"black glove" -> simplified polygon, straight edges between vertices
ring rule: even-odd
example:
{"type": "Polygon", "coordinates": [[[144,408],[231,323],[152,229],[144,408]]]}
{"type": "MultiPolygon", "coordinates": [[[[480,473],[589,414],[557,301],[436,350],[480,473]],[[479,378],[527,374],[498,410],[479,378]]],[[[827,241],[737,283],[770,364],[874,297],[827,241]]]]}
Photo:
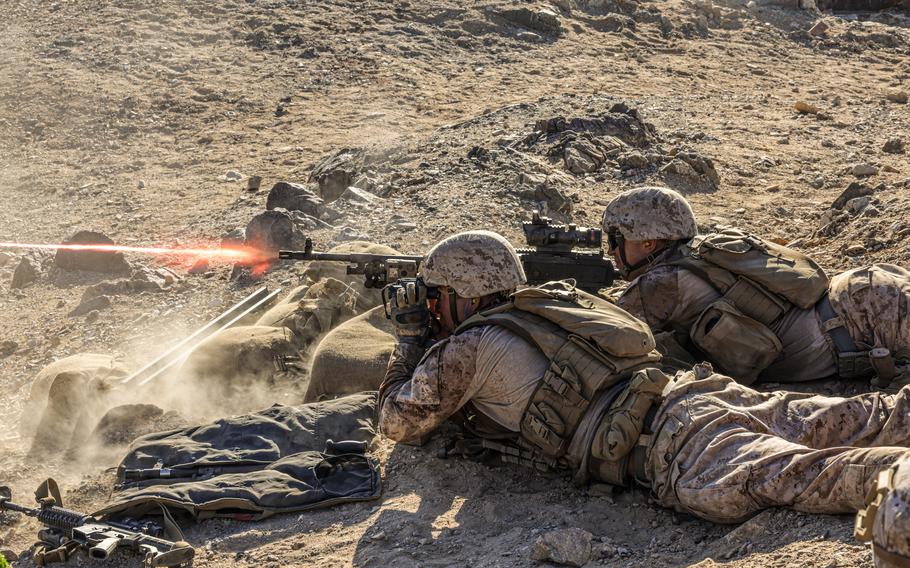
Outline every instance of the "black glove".
{"type": "Polygon", "coordinates": [[[407,339],[422,343],[430,334],[431,315],[427,307],[427,288],[420,280],[410,279],[390,284],[384,291],[389,311],[389,316],[395,326],[397,336],[401,339],[407,339]]]}

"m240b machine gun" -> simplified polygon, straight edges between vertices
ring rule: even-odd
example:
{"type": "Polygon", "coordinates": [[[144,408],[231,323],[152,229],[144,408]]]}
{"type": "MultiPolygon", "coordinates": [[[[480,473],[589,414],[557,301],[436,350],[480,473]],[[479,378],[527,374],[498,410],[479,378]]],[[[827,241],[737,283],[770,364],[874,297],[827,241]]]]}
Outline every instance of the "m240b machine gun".
{"type": "Polygon", "coordinates": [[[163,530],[156,523],[142,523],[135,521],[109,522],[97,520],[93,517],[58,506],[59,493],[54,482],[50,479],[46,484],[54,488],[49,492],[58,496],[41,498],[37,509],[11,503],[11,491],[6,487],[0,487],[0,511],[13,511],[35,518],[47,527],[39,532],[42,553],[35,559],[40,563],[66,560],[68,555],[78,549],[85,550],[91,559],[104,560],[118,548],[127,548],[142,555],[143,566],[150,568],[164,567],[191,566],[195,551],[188,543],[180,541],[175,542],[159,537],[163,530]],[[52,551],[45,554],[44,549],[52,551]]]}
{"type": "MultiPolygon", "coordinates": [[[[540,216],[535,210],[531,221],[522,224],[528,247],[517,250],[530,285],[538,285],[552,280],[574,279],[578,288],[595,293],[600,289],[612,285],[617,276],[616,269],[610,260],[605,258],[602,248],[602,231],[598,229],[580,228],[573,224],[565,225],[554,224],[550,218],[540,216]]],[[[279,250],[278,259],[305,261],[318,260],[348,262],[347,274],[364,275],[366,288],[381,288],[400,279],[416,277],[422,256],[368,254],[364,253],[326,253],[313,251],[313,242],[307,238],[304,251],[279,250]]]]}

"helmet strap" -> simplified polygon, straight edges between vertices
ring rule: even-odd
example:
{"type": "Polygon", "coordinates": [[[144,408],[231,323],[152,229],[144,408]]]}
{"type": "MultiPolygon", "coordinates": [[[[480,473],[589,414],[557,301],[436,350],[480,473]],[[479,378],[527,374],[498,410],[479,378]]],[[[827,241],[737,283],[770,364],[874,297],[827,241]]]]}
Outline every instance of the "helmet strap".
{"type": "Polygon", "coordinates": [[[457,328],[462,322],[458,313],[457,304],[457,300],[458,296],[457,292],[453,289],[449,287],[449,305],[450,313],[452,320],[457,328]]]}
{"type": "Polygon", "coordinates": [[[640,269],[650,264],[656,260],[657,256],[667,248],[666,246],[659,249],[651,253],[647,257],[632,265],[629,264],[626,258],[625,249],[625,240],[619,247],[619,255],[623,265],[622,275],[627,278],[631,274],[640,269]]]}

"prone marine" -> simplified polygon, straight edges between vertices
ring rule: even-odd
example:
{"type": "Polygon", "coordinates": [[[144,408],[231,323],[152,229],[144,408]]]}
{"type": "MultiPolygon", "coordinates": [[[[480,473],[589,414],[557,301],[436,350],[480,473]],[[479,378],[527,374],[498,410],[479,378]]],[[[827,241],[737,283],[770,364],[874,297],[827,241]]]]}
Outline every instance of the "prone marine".
{"type": "MultiPolygon", "coordinates": [[[[487,231],[469,231],[444,239],[427,254],[418,279],[400,281],[386,290],[398,340],[379,394],[380,431],[397,442],[420,443],[444,421],[455,418],[481,439],[484,446],[536,467],[569,472],[577,481],[596,480],[619,486],[639,485],[649,489],[659,504],[718,523],[740,522],[766,507],[789,507],[803,512],[846,513],[862,509],[882,473],[897,468],[885,500],[906,505],[907,485],[906,465],[910,440],[910,385],[893,394],[870,393],[848,398],[779,392],[759,393],[701,363],[672,377],[664,373],[652,333],[644,322],[609,302],[562,283],[518,290],[526,279],[514,249],[503,237],[487,231]]],[[[901,520],[873,513],[870,532],[889,557],[910,561],[910,538],[901,520]]]]}
{"type": "Polygon", "coordinates": [[[910,380],[910,270],[886,263],[843,272],[830,279],[811,257],[730,227],[707,235],[699,235],[692,207],[681,194],[663,187],[641,187],[618,194],[606,207],[602,224],[620,272],[630,283],[616,299],[618,305],[646,322],[655,331],[672,331],[686,338],[699,355],[746,385],[754,381],[796,382],[836,376],[843,379],[874,378],[876,386],[885,387],[910,380]]]}

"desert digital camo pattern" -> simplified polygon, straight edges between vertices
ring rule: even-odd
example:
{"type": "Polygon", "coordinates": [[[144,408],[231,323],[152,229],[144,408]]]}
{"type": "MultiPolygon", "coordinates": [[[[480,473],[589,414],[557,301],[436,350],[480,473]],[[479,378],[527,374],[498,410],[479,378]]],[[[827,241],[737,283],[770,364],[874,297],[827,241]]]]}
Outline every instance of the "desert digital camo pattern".
{"type": "Polygon", "coordinates": [[[514,247],[503,237],[491,231],[467,231],[447,238],[435,245],[428,253],[421,266],[420,273],[426,283],[431,286],[447,286],[455,290],[460,297],[475,298],[499,292],[512,290],[526,282],[525,273],[514,247]]]}
{"type": "Polygon", "coordinates": [[[863,507],[865,496],[880,472],[908,454],[910,431],[910,386],[893,395],[871,393],[848,398],[781,392],[760,393],[743,386],[701,364],[691,372],[679,374],[668,390],[652,425],[655,433],[648,455],[647,469],[654,495],[661,504],[718,523],[737,523],[767,507],[787,507],[811,513],[850,513],[863,507]]]}
{"type": "Polygon", "coordinates": [[[893,473],[890,477],[888,486],[883,488],[886,492],[873,520],[873,533],[872,537],[875,568],[907,568],[910,564],[910,452],[908,455],[893,466],[893,473]]]}
{"type": "Polygon", "coordinates": [[[894,357],[910,359],[910,271],[901,267],[889,264],[877,264],[870,267],[847,271],[832,278],[829,288],[829,297],[835,310],[841,317],[854,341],[869,348],[882,347],[889,349],[894,357]]]}
{"type": "Polygon", "coordinates": [[[469,401],[481,412],[507,430],[517,432],[521,417],[536,386],[546,371],[549,362],[538,349],[519,337],[498,326],[479,326],[444,340],[433,346],[405,378],[411,380],[400,380],[406,368],[405,354],[395,350],[385,382],[392,385],[385,394],[380,411],[380,430],[387,436],[399,442],[415,443],[450,417],[469,401]]]}
{"type": "Polygon", "coordinates": [[[682,195],[671,189],[660,187],[640,187],[622,192],[610,201],[605,210],[602,222],[604,231],[617,230],[628,240],[646,240],[659,239],[676,240],[689,239],[697,235],[697,226],[692,208],[682,195]]]}

